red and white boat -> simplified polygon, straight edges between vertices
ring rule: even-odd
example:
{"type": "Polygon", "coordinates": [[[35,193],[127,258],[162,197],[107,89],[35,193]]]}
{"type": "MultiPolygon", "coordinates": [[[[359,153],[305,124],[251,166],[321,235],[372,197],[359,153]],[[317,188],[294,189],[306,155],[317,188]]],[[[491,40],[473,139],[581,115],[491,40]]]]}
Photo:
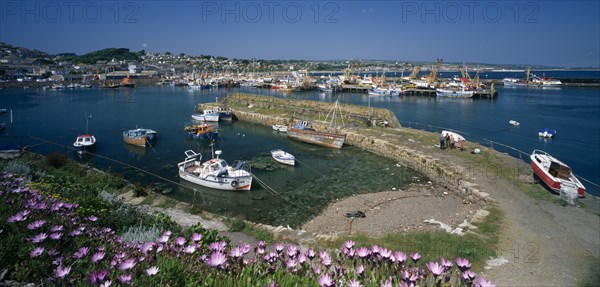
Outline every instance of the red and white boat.
{"type": "Polygon", "coordinates": [[[585,193],[586,189],[574,174],[569,166],[545,152],[540,150],[534,150],[530,156],[531,162],[531,166],[536,175],[550,188],[556,193],[560,193],[561,188],[576,187],[579,198],[585,197],[585,193]]]}

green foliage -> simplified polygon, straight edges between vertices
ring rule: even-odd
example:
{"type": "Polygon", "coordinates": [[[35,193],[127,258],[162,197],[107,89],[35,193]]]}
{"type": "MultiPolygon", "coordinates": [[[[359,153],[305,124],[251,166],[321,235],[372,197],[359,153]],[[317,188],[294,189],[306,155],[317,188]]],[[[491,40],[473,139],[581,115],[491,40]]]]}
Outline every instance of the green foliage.
{"type": "Polygon", "coordinates": [[[61,60],[77,62],[77,63],[94,64],[100,61],[110,61],[114,59],[118,61],[124,60],[131,61],[140,61],[140,54],[138,53],[132,52],[128,49],[124,48],[107,48],[97,51],[91,52],[81,56],[73,55],[61,55],[61,60]]]}
{"type": "Polygon", "coordinates": [[[136,226],[132,226],[128,228],[126,232],[121,235],[122,239],[127,242],[147,242],[154,241],[159,238],[163,231],[162,229],[155,226],[148,227],[141,225],[136,226]]]}
{"type": "Polygon", "coordinates": [[[31,176],[31,168],[25,163],[23,163],[19,161],[11,161],[4,167],[4,171],[14,174],[16,174],[25,178],[30,178],[31,176]]]}
{"type": "Polygon", "coordinates": [[[243,230],[246,228],[246,224],[244,220],[240,218],[234,217],[230,217],[226,218],[225,222],[229,229],[229,231],[238,232],[243,230]]]}
{"type": "Polygon", "coordinates": [[[57,152],[52,152],[46,156],[46,161],[49,166],[53,167],[58,169],[62,167],[66,164],[68,160],[66,156],[64,154],[57,152]]]}
{"type": "Polygon", "coordinates": [[[133,192],[135,197],[141,197],[148,196],[148,193],[145,187],[139,183],[136,183],[133,192]]]}

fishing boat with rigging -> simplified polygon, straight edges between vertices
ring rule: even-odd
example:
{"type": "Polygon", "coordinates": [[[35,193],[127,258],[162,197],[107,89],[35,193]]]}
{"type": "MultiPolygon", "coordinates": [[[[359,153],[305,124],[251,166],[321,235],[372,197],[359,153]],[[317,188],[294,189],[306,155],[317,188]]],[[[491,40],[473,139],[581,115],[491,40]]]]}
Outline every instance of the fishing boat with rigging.
{"type": "Polygon", "coordinates": [[[92,116],[91,113],[90,115],[86,115],[86,129],[85,133],[81,134],[78,135],[73,145],[74,148],[77,153],[82,154],[87,152],[91,152],[95,151],[96,147],[96,139],[94,135],[88,132],[89,120],[92,116]]]}
{"type": "Polygon", "coordinates": [[[305,120],[298,120],[294,127],[289,127],[286,135],[290,138],[308,143],[335,148],[342,148],[347,135],[339,133],[334,129],[336,111],[339,107],[339,103],[336,99],[336,101],[330,112],[332,115],[328,131],[324,132],[317,131],[313,128],[311,123],[305,120]]]}

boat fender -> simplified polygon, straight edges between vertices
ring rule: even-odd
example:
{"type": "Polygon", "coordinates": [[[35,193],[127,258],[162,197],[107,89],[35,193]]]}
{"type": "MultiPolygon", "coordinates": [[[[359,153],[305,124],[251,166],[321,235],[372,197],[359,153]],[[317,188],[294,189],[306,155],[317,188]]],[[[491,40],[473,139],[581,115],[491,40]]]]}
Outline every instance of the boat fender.
{"type": "Polygon", "coordinates": [[[234,180],[231,182],[231,186],[234,187],[234,188],[239,186],[239,184],[238,180],[234,180]]]}

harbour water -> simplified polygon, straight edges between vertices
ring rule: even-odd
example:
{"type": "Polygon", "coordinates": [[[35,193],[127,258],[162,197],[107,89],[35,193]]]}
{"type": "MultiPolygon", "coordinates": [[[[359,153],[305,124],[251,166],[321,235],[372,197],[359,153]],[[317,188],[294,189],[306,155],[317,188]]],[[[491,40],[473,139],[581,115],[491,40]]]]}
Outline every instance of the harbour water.
{"type": "MultiPolygon", "coordinates": [[[[341,102],[391,109],[404,126],[433,131],[452,128],[470,140],[489,146],[494,140],[496,150],[518,156],[515,150],[499,145],[503,144],[528,153],[535,149],[545,150],[571,166],[576,174],[596,184],[600,182],[600,88],[567,87],[550,89],[530,88],[513,89],[498,87],[500,96],[494,100],[456,99],[417,96],[381,97],[350,93],[331,95],[314,92],[283,94],[261,89],[202,90],[165,86],[148,86],[131,89],[80,89],[57,91],[44,91],[40,89],[0,89],[0,108],[12,109],[14,114],[14,135],[24,136],[24,141],[33,151],[44,153],[55,151],[63,152],[71,146],[77,134],[85,131],[85,115],[90,113],[89,131],[95,134],[98,140],[96,155],[88,158],[79,158],[72,152],[66,151],[71,157],[120,174],[133,181],[156,185],[158,190],[170,190],[169,197],[203,206],[206,210],[222,214],[236,214],[257,222],[295,226],[305,221],[332,200],[355,193],[405,187],[408,183],[427,180],[412,170],[397,166],[394,161],[381,158],[353,147],[345,147],[340,150],[320,147],[289,140],[267,127],[243,122],[219,123],[222,140],[217,141],[213,149],[223,149],[223,157],[231,163],[237,159],[250,161],[255,175],[269,187],[262,186],[255,181],[250,192],[222,192],[198,187],[179,180],[175,164],[183,160],[185,150],[192,149],[202,152],[206,158],[210,156],[211,148],[208,143],[193,140],[184,133],[183,128],[196,104],[215,101],[216,96],[238,91],[260,93],[266,96],[297,98],[333,102],[337,96],[341,102]],[[159,132],[159,140],[154,147],[141,148],[125,145],[121,138],[121,131],[137,127],[151,128],[159,132]],[[295,167],[279,166],[270,157],[269,150],[281,148],[294,154],[300,163],[295,167]],[[559,131],[555,139],[541,139],[536,135],[538,130],[547,127],[559,131]],[[168,181],[150,175],[127,165],[134,166],[164,178],[168,181]],[[516,127],[507,123],[513,118],[522,124],[516,127]],[[187,187],[170,184],[169,180],[187,187]],[[36,137],[52,143],[31,138],[36,137]]],[[[590,193],[598,195],[598,187],[584,182],[590,193]]],[[[0,145],[8,141],[9,127],[0,140],[0,145]]],[[[8,122],[8,115],[1,115],[0,122],[8,122]]]]}

